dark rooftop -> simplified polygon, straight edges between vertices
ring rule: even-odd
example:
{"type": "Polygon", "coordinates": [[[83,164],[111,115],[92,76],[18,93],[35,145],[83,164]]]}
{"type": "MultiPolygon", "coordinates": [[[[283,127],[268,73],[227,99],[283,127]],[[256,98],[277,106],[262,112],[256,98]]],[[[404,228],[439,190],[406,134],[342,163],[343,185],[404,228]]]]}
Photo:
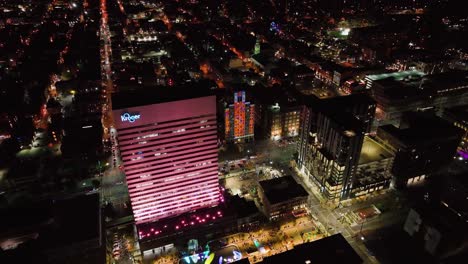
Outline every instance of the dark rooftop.
{"type": "Polygon", "coordinates": [[[458,136],[462,134],[462,130],[456,127],[444,120],[430,113],[419,112],[405,113],[400,129],[392,125],[386,125],[379,128],[394,136],[403,142],[411,145],[426,142],[433,142],[439,139],[445,140],[449,137],[458,136]]]}
{"type": "Polygon", "coordinates": [[[371,105],[377,103],[368,95],[363,93],[359,93],[357,94],[353,94],[346,96],[340,96],[327,99],[324,99],[322,103],[327,104],[334,108],[338,111],[343,111],[343,109],[351,108],[355,106],[356,105],[366,104],[367,105],[371,105]]]}
{"type": "Polygon", "coordinates": [[[423,85],[424,89],[430,89],[438,91],[462,86],[466,86],[468,83],[468,71],[449,71],[445,72],[431,75],[427,75],[423,78],[424,80],[423,85]]]}
{"type": "Polygon", "coordinates": [[[468,123],[468,105],[461,105],[463,106],[459,106],[451,108],[445,110],[445,113],[449,115],[452,118],[459,122],[468,123]]]}
{"type": "Polygon", "coordinates": [[[252,91],[255,101],[261,104],[268,105],[273,105],[277,104],[281,107],[285,107],[298,106],[300,105],[297,94],[294,94],[294,91],[289,91],[284,87],[276,86],[271,87],[256,87],[252,91]]]}
{"type": "Polygon", "coordinates": [[[0,232],[0,238],[14,237],[23,234],[27,234],[33,232],[39,232],[38,240],[43,248],[51,248],[60,247],[100,237],[99,194],[95,193],[88,195],[80,195],[69,198],[53,200],[54,201],[41,201],[40,203],[28,208],[18,208],[14,210],[5,210],[5,217],[1,219],[6,225],[2,225],[0,232]],[[29,215],[25,218],[25,212],[29,215]]]}
{"type": "Polygon", "coordinates": [[[204,85],[197,83],[192,83],[187,85],[178,87],[173,87],[157,86],[150,89],[145,89],[136,91],[132,91],[115,93],[112,96],[112,109],[123,109],[132,107],[148,105],[172,101],[195,98],[212,95],[215,93],[204,85]]]}
{"type": "Polygon", "coordinates": [[[261,181],[259,183],[264,192],[264,193],[270,204],[275,204],[288,201],[289,200],[300,197],[306,197],[309,195],[305,189],[301,185],[296,182],[292,176],[286,176],[269,180],[261,181]]]}
{"type": "Polygon", "coordinates": [[[459,94],[461,95],[468,90],[468,73],[465,71],[451,71],[442,73],[422,76],[417,74],[404,76],[403,74],[399,75],[391,75],[390,77],[381,79],[374,80],[374,83],[379,84],[379,86],[372,86],[373,91],[380,90],[387,98],[394,100],[413,100],[429,98],[432,96],[436,96],[446,94],[459,94]]]}
{"type": "MultiPolygon", "coordinates": [[[[323,111],[324,115],[331,119],[340,129],[340,130],[346,134],[347,134],[346,131],[352,131],[355,133],[359,133],[365,128],[364,126],[364,122],[360,120],[353,114],[349,112],[344,112],[340,113],[335,111],[323,111]]],[[[355,135],[349,134],[347,135],[349,136],[353,136],[355,135]]]]}
{"type": "Polygon", "coordinates": [[[450,232],[464,236],[467,234],[463,230],[467,230],[468,226],[466,221],[466,215],[458,215],[459,212],[450,206],[453,204],[448,204],[444,201],[440,201],[442,202],[436,204],[432,203],[422,203],[415,205],[412,209],[416,211],[420,214],[423,219],[425,223],[433,226],[437,229],[443,233],[450,232]]]}
{"type": "Polygon", "coordinates": [[[272,256],[264,258],[262,263],[269,264],[282,264],[286,263],[293,264],[302,264],[310,262],[312,264],[327,264],[331,263],[336,264],[340,263],[353,264],[363,263],[363,261],[341,234],[337,234],[309,243],[305,243],[294,247],[294,249],[272,256]]]}
{"type": "Polygon", "coordinates": [[[248,258],[245,258],[241,259],[237,261],[235,261],[235,264],[250,264],[250,262],[248,258]]]}

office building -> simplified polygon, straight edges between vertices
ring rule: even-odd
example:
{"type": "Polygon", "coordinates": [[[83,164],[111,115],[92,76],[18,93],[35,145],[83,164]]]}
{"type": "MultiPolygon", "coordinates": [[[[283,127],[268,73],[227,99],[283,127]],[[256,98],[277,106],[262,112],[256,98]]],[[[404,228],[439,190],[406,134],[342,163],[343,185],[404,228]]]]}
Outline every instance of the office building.
{"type": "Polygon", "coordinates": [[[228,106],[225,110],[225,138],[227,142],[234,142],[236,143],[253,141],[254,137],[255,111],[255,105],[250,103],[251,102],[246,102],[246,95],[245,91],[234,92],[234,99],[233,103],[228,106]]]}
{"type": "Polygon", "coordinates": [[[467,234],[468,228],[466,219],[457,215],[451,208],[440,203],[434,205],[426,204],[418,205],[410,209],[404,224],[403,229],[411,238],[411,242],[418,248],[422,248],[434,258],[446,258],[449,256],[455,256],[453,260],[458,259],[458,261],[448,261],[448,263],[461,263],[459,258],[455,252],[460,252],[465,251],[468,247],[466,243],[468,238],[467,234]]]}
{"type": "Polygon", "coordinates": [[[199,97],[188,91],[170,92],[166,91],[156,93],[119,93],[113,97],[113,112],[121,156],[124,166],[133,213],[137,224],[158,220],[201,208],[217,205],[220,200],[218,177],[217,171],[218,163],[216,114],[216,97],[210,95],[199,97]]]}
{"type": "Polygon", "coordinates": [[[302,107],[294,95],[283,87],[270,87],[263,89],[256,89],[255,94],[256,101],[257,103],[256,114],[258,122],[256,122],[258,134],[259,138],[274,140],[279,140],[285,138],[298,136],[299,132],[301,112],[302,107]]]}
{"type": "Polygon", "coordinates": [[[370,87],[373,98],[377,101],[376,122],[375,127],[390,124],[398,126],[404,113],[412,111],[434,110],[438,114],[442,114],[443,109],[468,104],[468,80],[466,77],[467,72],[457,71],[447,72],[430,75],[424,75],[423,73],[414,71],[400,73],[386,74],[384,78],[375,78],[369,83],[370,78],[368,78],[368,87],[370,87]]]}
{"type": "Polygon", "coordinates": [[[285,177],[276,178],[259,182],[259,196],[265,208],[265,213],[269,219],[275,219],[282,216],[288,216],[301,214],[305,214],[309,195],[305,189],[301,185],[296,182],[292,176],[283,176],[285,177]]]}
{"type": "Polygon", "coordinates": [[[430,113],[424,112],[420,113],[407,113],[400,128],[390,125],[379,127],[377,131],[377,140],[395,153],[395,157],[392,169],[392,173],[395,178],[395,187],[402,188],[410,184],[416,183],[421,181],[450,163],[453,159],[464,132],[464,131],[456,127],[436,116],[430,113]]]}

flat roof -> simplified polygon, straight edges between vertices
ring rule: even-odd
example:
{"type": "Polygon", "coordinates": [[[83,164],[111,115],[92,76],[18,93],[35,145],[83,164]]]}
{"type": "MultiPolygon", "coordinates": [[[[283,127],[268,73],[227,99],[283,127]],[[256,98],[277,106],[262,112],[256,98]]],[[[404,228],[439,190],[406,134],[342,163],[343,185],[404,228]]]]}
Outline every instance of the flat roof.
{"type": "Polygon", "coordinates": [[[401,142],[407,145],[413,145],[423,143],[432,143],[438,141],[445,141],[451,138],[455,138],[463,135],[463,130],[453,125],[449,122],[429,112],[409,112],[405,113],[403,121],[408,124],[403,128],[398,128],[392,125],[385,125],[378,128],[396,138],[401,142]]]}
{"type": "Polygon", "coordinates": [[[307,197],[309,194],[301,185],[296,182],[292,176],[283,176],[285,177],[275,178],[270,180],[260,181],[259,183],[264,192],[264,193],[270,204],[276,204],[290,200],[296,198],[303,197],[307,197]]]}
{"type": "Polygon", "coordinates": [[[365,135],[362,148],[360,155],[359,161],[359,165],[368,163],[383,160],[392,157],[393,155],[390,151],[380,144],[371,138],[365,135]]]}
{"type": "Polygon", "coordinates": [[[216,94],[212,91],[204,84],[195,82],[183,86],[173,87],[157,86],[136,91],[131,91],[119,92],[112,94],[112,109],[115,110],[148,105],[166,102],[195,98],[207,96],[216,94]]]}
{"type": "Polygon", "coordinates": [[[412,76],[417,76],[422,77],[426,75],[422,72],[414,70],[410,71],[394,72],[389,73],[385,73],[372,75],[369,75],[366,77],[374,81],[379,80],[390,78],[392,78],[396,80],[402,80],[407,77],[412,76]]]}
{"type": "Polygon", "coordinates": [[[50,243],[60,247],[64,243],[70,243],[80,241],[84,241],[100,237],[100,227],[101,223],[100,216],[100,210],[99,193],[94,193],[92,194],[88,194],[76,196],[75,197],[61,200],[54,200],[53,204],[55,224],[58,224],[56,232],[50,233],[49,242],[50,243]]]}
{"type": "MultiPolygon", "coordinates": [[[[468,71],[454,70],[425,76],[425,81],[423,84],[423,89],[432,89],[438,91],[457,87],[466,86],[468,83],[468,71]]],[[[466,91],[466,87],[465,87],[460,91],[466,91]]]]}
{"type": "Polygon", "coordinates": [[[468,123],[468,105],[461,105],[463,106],[459,106],[446,109],[446,113],[448,113],[459,122],[461,122],[468,123]]]}
{"type": "Polygon", "coordinates": [[[363,121],[356,118],[352,113],[346,112],[341,113],[333,111],[323,111],[323,114],[327,117],[333,120],[338,126],[343,135],[345,135],[349,137],[352,137],[364,130],[364,123],[363,121]]]}
{"type": "MultiPolygon", "coordinates": [[[[367,76],[380,86],[372,86],[373,90],[377,89],[382,93],[379,97],[383,96],[391,100],[403,100],[407,102],[413,100],[424,100],[431,99],[431,96],[444,96],[448,95],[453,96],[460,95],[462,98],[468,89],[468,71],[452,71],[430,75],[422,75],[418,70],[398,73],[377,75],[375,76],[367,76]]],[[[391,101],[395,104],[402,104],[399,102],[391,101]]]]}
{"type": "Polygon", "coordinates": [[[341,234],[337,234],[312,242],[306,243],[296,246],[292,249],[279,254],[264,258],[261,263],[268,264],[282,264],[286,263],[293,264],[302,264],[306,263],[317,264],[343,263],[350,264],[358,264],[363,263],[362,259],[359,256],[341,234]]]}
{"type": "Polygon", "coordinates": [[[99,193],[92,193],[90,194],[79,194],[75,196],[52,200],[40,201],[36,204],[30,205],[26,208],[19,208],[5,209],[5,216],[2,220],[7,224],[0,228],[0,240],[5,238],[18,236],[18,234],[22,234],[35,232],[39,232],[39,240],[43,248],[53,248],[65,246],[101,237],[101,223],[99,197],[99,193]]]}

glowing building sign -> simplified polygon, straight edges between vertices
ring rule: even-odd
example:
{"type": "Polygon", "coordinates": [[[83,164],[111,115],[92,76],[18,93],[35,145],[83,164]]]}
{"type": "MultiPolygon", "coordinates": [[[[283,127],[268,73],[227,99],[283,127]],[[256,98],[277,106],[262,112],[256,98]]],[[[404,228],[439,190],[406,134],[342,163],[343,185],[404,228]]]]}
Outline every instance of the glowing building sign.
{"type": "Polygon", "coordinates": [[[141,118],[140,114],[132,113],[130,113],[126,112],[121,115],[121,121],[124,122],[128,122],[132,123],[141,118]]]}

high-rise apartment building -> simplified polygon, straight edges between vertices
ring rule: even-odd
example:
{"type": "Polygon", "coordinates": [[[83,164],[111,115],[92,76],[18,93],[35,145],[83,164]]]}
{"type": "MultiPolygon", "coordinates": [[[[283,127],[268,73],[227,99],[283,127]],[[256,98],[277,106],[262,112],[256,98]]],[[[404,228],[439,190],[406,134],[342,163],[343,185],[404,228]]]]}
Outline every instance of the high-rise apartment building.
{"type": "Polygon", "coordinates": [[[249,102],[246,102],[246,95],[245,91],[234,92],[234,102],[228,106],[225,110],[225,138],[227,142],[246,142],[250,141],[254,139],[255,106],[249,102]]]}
{"type": "Polygon", "coordinates": [[[220,196],[217,170],[218,164],[216,113],[216,96],[193,97],[189,98],[184,93],[184,99],[173,95],[182,93],[172,93],[172,96],[142,94],[116,94],[113,99],[113,112],[121,156],[123,163],[132,207],[136,223],[139,224],[173,216],[193,210],[218,204],[220,196]]]}
{"type": "MultiPolygon", "coordinates": [[[[302,114],[301,128],[298,145],[298,166],[308,179],[319,187],[324,197],[331,201],[336,201],[350,198],[354,196],[359,166],[369,162],[361,158],[361,152],[366,132],[369,131],[375,109],[375,102],[365,95],[361,94],[323,100],[320,100],[313,96],[307,99],[302,114]]],[[[368,187],[358,191],[363,193],[368,187]]],[[[359,185],[360,189],[364,183],[359,185]]]]}
{"type": "Polygon", "coordinates": [[[315,141],[311,148],[310,179],[320,187],[323,194],[328,200],[343,199],[348,198],[352,188],[353,182],[353,178],[356,172],[364,137],[363,126],[362,122],[349,115],[342,115],[330,113],[319,113],[317,117],[317,131],[315,141]]]}

